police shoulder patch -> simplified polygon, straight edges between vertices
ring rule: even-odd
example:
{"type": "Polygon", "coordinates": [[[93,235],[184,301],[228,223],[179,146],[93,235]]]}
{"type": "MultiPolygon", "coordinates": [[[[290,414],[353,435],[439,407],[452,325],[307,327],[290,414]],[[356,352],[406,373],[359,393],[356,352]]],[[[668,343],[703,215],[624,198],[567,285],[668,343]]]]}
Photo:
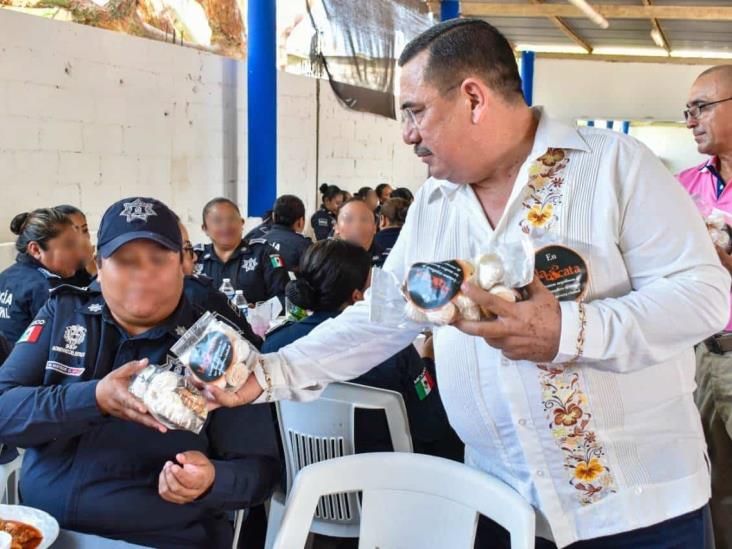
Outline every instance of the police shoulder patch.
{"type": "Polygon", "coordinates": [[[285,267],[285,264],[282,258],[279,254],[270,254],[270,260],[272,267],[277,268],[285,267]]]}
{"type": "Polygon", "coordinates": [[[39,319],[33,321],[24,332],[18,340],[17,343],[36,343],[42,332],[46,323],[45,319],[39,319]]]}
{"type": "Polygon", "coordinates": [[[268,241],[264,238],[252,238],[254,239],[250,239],[248,242],[249,245],[260,244],[266,244],[267,242],[268,241]]]}

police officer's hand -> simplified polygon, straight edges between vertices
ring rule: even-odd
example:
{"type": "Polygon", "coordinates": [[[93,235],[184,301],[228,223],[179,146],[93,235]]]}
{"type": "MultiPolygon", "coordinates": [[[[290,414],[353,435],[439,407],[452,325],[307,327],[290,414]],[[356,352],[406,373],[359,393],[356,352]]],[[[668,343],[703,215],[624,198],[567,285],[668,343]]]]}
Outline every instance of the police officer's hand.
{"type": "Polygon", "coordinates": [[[103,413],[126,420],[136,422],[164,433],[168,430],[151,416],[142,401],[130,393],[129,388],[132,377],[148,366],[148,358],[137,361],[132,361],[112,371],[97,383],[96,390],[97,405],[103,413]]]}
{"type": "Polygon", "coordinates": [[[207,400],[208,411],[214,410],[220,407],[235,407],[251,403],[255,400],[262,394],[263,390],[257,381],[255,375],[250,375],[245,383],[240,389],[235,392],[227,391],[213,385],[205,385],[204,394],[207,400]]]}
{"type": "Polygon", "coordinates": [[[209,490],[215,479],[215,468],[212,462],[203,454],[197,451],[189,451],[176,455],[177,465],[169,460],[164,466],[159,476],[159,494],[163,500],[176,504],[184,504],[192,502],[209,490]]]}
{"type": "Polygon", "coordinates": [[[480,306],[491,311],[497,318],[493,320],[479,321],[459,321],[454,325],[463,332],[484,338],[489,345],[502,351],[504,356],[511,360],[526,360],[534,362],[551,362],[558,354],[561,331],[561,309],[559,303],[552,293],[535,277],[527,288],[529,295],[527,300],[514,303],[506,301],[470,283],[463,284],[462,291],[480,306]]]}

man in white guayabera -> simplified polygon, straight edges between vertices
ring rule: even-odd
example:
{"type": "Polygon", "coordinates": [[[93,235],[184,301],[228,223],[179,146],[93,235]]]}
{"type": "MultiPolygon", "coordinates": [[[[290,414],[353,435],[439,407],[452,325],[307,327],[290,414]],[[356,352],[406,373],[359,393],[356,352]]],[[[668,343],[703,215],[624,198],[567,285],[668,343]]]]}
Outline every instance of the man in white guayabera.
{"type": "MultiPolygon", "coordinates": [[[[402,281],[413,263],[473,258],[492,246],[519,240],[523,234],[545,248],[536,258],[550,272],[583,273],[576,288],[554,294],[536,277],[527,287],[527,300],[512,304],[468,283],[461,291],[497,317],[492,320],[462,321],[435,330],[434,345],[441,394],[452,425],[466,444],[466,463],[505,481],[531,503],[537,514],[537,547],[618,548],[703,547],[703,512],[711,493],[702,426],[693,399],[695,363],[693,345],[723,329],[729,317],[730,275],[723,269],[694,203],[651,151],[630,137],[605,130],[570,126],[552,119],[540,108],[529,108],[523,99],[514,55],[506,39],[486,22],[463,19],[441,23],[409,42],[400,58],[404,140],[430,168],[431,178],[422,186],[384,269],[402,281]]],[[[291,345],[265,357],[242,390],[229,396],[212,389],[210,397],[227,406],[277,399],[314,400],[329,381],[353,379],[411,342],[419,328],[369,322],[369,297],[291,345]]],[[[482,520],[478,542],[483,547],[505,547],[508,535],[493,522],[482,520]]]]}

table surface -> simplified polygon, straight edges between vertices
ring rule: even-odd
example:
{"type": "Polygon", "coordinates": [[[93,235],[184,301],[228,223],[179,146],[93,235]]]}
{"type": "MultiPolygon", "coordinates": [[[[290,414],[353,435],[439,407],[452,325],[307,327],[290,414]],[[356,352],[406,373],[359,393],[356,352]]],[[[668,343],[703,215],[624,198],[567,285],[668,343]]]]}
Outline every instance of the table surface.
{"type": "Polygon", "coordinates": [[[132,544],[122,541],[109,539],[87,534],[66,530],[61,530],[57,539],[52,545],[50,549],[145,549],[141,546],[132,544]]]}

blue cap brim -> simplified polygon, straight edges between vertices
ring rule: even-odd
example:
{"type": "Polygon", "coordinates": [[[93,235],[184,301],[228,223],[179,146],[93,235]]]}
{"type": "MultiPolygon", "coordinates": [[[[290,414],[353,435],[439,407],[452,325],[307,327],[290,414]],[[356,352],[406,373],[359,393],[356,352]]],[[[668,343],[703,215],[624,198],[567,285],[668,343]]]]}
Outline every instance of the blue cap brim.
{"type": "Polygon", "coordinates": [[[98,251],[101,257],[105,259],[109,257],[122,246],[130,241],[143,239],[153,241],[173,251],[178,252],[182,252],[182,245],[177,244],[171,240],[157,233],[146,231],[139,231],[135,232],[128,232],[117,237],[99,247],[98,251]]]}

